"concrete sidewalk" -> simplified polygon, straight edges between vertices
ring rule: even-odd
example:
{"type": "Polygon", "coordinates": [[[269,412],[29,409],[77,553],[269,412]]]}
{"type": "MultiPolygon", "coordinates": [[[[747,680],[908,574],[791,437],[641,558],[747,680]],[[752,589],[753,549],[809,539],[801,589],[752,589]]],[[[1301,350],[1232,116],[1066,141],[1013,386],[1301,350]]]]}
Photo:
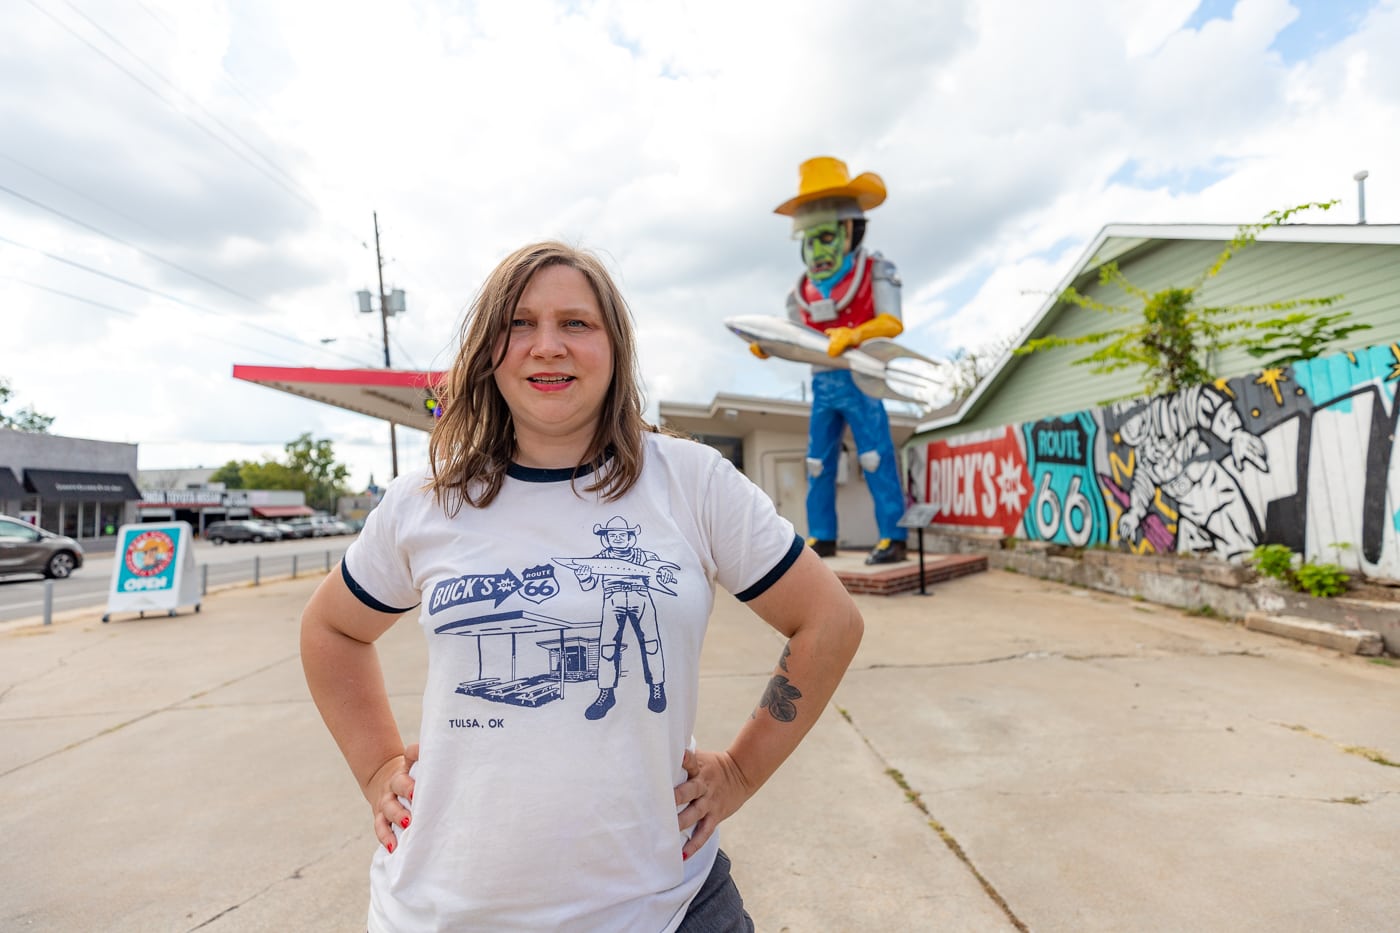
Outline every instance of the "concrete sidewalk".
{"type": "MultiPolygon", "coordinates": [[[[747,903],[761,931],[1085,930],[1380,931],[1400,926],[1400,669],[1141,603],[995,571],[932,586],[930,596],[857,597],[868,624],[865,642],[835,701],[789,764],[722,831],[747,903]]],[[[0,929],[59,931],[363,930],[367,860],[374,845],[366,808],[307,695],[297,655],[297,619],[315,579],[212,592],[200,613],[99,624],[100,609],[45,626],[0,629],[0,834],[0,929]]],[[[722,594],[706,647],[698,738],[704,746],[722,745],[750,712],[781,648],[781,639],[722,594]]],[[[398,624],[381,643],[386,677],[407,735],[416,727],[424,656],[416,625],[398,624]]]]}

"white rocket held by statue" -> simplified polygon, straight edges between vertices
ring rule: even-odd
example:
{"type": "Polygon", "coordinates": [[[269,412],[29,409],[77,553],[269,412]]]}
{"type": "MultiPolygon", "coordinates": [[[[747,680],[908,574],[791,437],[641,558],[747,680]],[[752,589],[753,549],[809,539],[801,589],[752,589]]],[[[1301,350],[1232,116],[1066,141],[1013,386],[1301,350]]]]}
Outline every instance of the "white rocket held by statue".
{"type": "Polygon", "coordinates": [[[885,338],[869,339],[835,357],[828,355],[829,340],[817,331],[782,318],[765,315],[742,315],[726,319],[723,324],[737,336],[770,356],[835,369],[849,369],[858,388],[872,398],[886,398],[912,402],[930,410],[950,403],[953,399],[949,367],[885,338]]]}

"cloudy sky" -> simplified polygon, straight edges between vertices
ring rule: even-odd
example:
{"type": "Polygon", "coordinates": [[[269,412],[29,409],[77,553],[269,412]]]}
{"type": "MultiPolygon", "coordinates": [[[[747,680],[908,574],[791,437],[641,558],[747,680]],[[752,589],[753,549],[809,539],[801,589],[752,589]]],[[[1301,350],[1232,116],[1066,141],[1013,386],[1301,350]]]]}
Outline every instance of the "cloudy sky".
{"type": "MultiPolygon", "coordinates": [[[[1064,0],[913,0],[909,2],[546,0],[7,0],[0,46],[0,366],[21,404],[55,416],[54,434],[138,443],[142,470],[274,457],[302,431],[332,439],[356,486],[390,473],[384,424],[232,379],[233,364],[381,366],[378,316],[357,314],[354,291],[375,285],[372,212],[378,211],[388,286],[407,291],[408,313],[390,321],[395,368],[443,368],[464,310],[488,269],[525,241],[556,236],[599,251],[619,277],[640,325],[650,415],[659,401],[708,402],[718,390],[800,398],[805,366],[753,359],[720,324],[729,314],[780,313],[801,265],[786,221],[771,210],[796,192],[798,163],[823,153],[885,178],[890,199],[871,214],[867,243],[897,262],[904,284],[906,343],[935,356],[1017,334],[1103,226],[1123,222],[1249,222],[1291,204],[1340,198],[1328,221],[1356,220],[1355,171],[1368,168],[1367,220],[1400,223],[1400,10],[1398,0],[1064,0]]],[[[400,467],[422,461],[426,435],[400,429],[400,467]]]]}

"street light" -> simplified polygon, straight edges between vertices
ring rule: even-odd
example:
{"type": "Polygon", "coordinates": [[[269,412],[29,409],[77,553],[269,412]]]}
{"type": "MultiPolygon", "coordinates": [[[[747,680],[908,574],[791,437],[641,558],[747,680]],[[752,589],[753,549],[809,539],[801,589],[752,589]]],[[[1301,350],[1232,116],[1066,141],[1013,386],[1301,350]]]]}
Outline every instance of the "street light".
{"type": "MultiPolygon", "coordinates": [[[[383,270],[384,264],[380,248],[380,243],[377,212],[374,212],[375,246],[377,265],[379,290],[378,311],[380,313],[385,369],[392,369],[388,330],[388,317],[406,312],[406,301],[404,289],[395,289],[386,293],[384,286],[383,270]]],[[[368,289],[362,289],[356,293],[358,301],[358,310],[362,313],[372,313],[376,311],[374,297],[368,289]]],[[[396,424],[391,418],[390,423],[391,455],[392,477],[397,477],[398,471],[396,433],[396,424]]]]}

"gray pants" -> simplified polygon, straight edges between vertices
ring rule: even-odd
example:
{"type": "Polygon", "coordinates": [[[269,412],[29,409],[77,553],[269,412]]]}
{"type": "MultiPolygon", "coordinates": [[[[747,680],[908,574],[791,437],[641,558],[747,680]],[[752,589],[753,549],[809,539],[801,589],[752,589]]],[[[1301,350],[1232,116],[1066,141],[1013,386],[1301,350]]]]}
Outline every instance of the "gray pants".
{"type": "Polygon", "coordinates": [[[730,875],[731,859],[720,849],[712,870],[691,904],[684,919],[676,933],[754,933],[755,928],[752,919],[744,909],[742,897],[730,875]]]}

